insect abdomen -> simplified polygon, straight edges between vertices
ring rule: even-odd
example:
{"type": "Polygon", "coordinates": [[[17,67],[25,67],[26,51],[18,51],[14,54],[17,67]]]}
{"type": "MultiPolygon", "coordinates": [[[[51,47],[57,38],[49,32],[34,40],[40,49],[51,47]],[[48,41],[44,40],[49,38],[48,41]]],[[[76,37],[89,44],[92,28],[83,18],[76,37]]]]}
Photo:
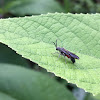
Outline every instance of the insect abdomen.
{"type": "Polygon", "coordinates": [[[70,58],[73,63],[75,63],[75,59],[72,57],[70,58]]]}

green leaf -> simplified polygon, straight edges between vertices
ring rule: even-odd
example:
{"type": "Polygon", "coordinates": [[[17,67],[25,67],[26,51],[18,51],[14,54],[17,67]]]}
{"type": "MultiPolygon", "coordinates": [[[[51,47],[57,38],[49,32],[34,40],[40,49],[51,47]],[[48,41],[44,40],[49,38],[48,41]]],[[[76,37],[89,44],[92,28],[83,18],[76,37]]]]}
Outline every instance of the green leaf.
{"type": "Polygon", "coordinates": [[[57,13],[53,14],[49,14],[45,15],[28,17],[22,18],[4,19],[0,20],[0,40],[1,42],[6,44],[18,53],[22,55],[24,57],[39,64],[39,66],[43,67],[44,68],[48,70],[46,71],[52,72],[56,75],[61,77],[69,81],[70,82],[75,84],[89,92],[96,94],[100,93],[100,42],[100,15],[98,14],[62,14],[57,13]],[[60,57],[58,60],[58,54],[51,54],[55,52],[56,52],[55,46],[54,46],[53,42],[57,41],[55,40],[58,39],[58,46],[63,47],[68,50],[74,53],[80,57],[80,59],[75,61],[77,62],[74,65],[66,56],[67,63],[65,63],[65,61],[64,57],[60,57]]]}
{"type": "Polygon", "coordinates": [[[95,96],[96,100],[100,100],[100,94],[98,94],[95,96]]]}
{"type": "Polygon", "coordinates": [[[52,79],[46,75],[39,72],[37,72],[27,69],[13,65],[4,64],[0,64],[0,91],[16,99],[17,100],[75,100],[74,96],[62,85],[57,82],[53,79],[52,79]]]}
{"type": "Polygon", "coordinates": [[[0,100],[15,100],[17,99],[13,98],[5,93],[1,93],[0,91],[0,100]]]}
{"type": "Polygon", "coordinates": [[[84,99],[85,100],[98,100],[94,97],[96,96],[91,95],[93,94],[87,93],[84,99]]]}
{"type": "Polygon", "coordinates": [[[3,11],[1,12],[5,11],[3,12],[10,12],[14,14],[21,15],[19,16],[23,15],[21,16],[28,15],[37,14],[41,14],[51,12],[51,13],[56,12],[64,12],[64,11],[60,4],[58,4],[60,3],[54,0],[9,0],[9,3],[8,1],[4,3],[6,4],[4,5],[3,6],[3,11]]]}
{"type": "Polygon", "coordinates": [[[23,58],[22,57],[22,56],[17,54],[12,50],[6,46],[0,43],[0,63],[7,63],[12,64],[21,65],[25,67],[29,67],[29,65],[27,61],[23,58]]]}

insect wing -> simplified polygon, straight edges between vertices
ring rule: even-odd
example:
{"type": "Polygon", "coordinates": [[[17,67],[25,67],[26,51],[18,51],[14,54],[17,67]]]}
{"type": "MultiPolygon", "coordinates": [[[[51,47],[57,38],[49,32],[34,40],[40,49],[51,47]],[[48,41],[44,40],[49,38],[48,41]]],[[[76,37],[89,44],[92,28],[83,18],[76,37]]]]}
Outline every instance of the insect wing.
{"type": "Polygon", "coordinates": [[[66,49],[62,48],[63,53],[67,55],[69,55],[69,54],[66,49]]]}
{"type": "Polygon", "coordinates": [[[63,51],[66,57],[67,56],[69,59],[70,57],[69,51],[68,53],[67,50],[63,48],[63,51]]]}
{"type": "Polygon", "coordinates": [[[69,55],[75,59],[79,59],[79,57],[73,53],[67,50],[66,51],[69,55]]]}

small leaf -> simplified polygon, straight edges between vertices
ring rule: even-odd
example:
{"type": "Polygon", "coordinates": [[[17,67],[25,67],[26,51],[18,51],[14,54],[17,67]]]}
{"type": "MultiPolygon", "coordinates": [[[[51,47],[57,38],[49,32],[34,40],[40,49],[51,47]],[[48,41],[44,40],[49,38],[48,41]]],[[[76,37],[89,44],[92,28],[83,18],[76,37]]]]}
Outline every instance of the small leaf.
{"type": "Polygon", "coordinates": [[[25,67],[29,67],[29,65],[27,61],[23,58],[22,59],[21,55],[16,54],[15,52],[6,46],[0,43],[0,63],[6,63],[20,65],[25,67]]]}
{"type": "MultiPolygon", "coordinates": [[[[75,100],[74,96],[62,85],[58,83],[53,79],[52,79],[46,75],[39,72],[37,72],[27,69],[20,67],[14,65],[0,64],[0,91],[4,93],[5,93],[4,98],[7,93],[10,97],[16,98],[14,99],[19,100],[75,100]]],[[[3,98],[2,100],[4,100],[3,98]]]]}
{"type": "Polygon", "coordinates": [[[0,100],[15,100],[17,99],[13,98],[5,93],[5,94],[0,92],[0,100]]]}
{"type": "Polygon", "coordinates": [[[53,14],[49,14],[45,15],[28,17],[22,18],[4,19],[0,20],[0,40],[1,42],[6,44],[18,53],[22,55],[24,57],[39,64],[39,66],[43,67],[44,68],[48,70],[46,71],[52,72],[56,75],[61,77],[69,81],[70,82],[75,84],[89,92],[96,94],[100,93],[100,42],[100,15],[98,14],[62,14],[57,13],[53,14]],[[80,57],[80,59],[75,61],[77,62],[74,64],[68,59],[66,57],[67,63],[66,65],[64,57],[58,58],[59,54],[52,54],[57,51],[56,50],[54,44],[52,43],[56,41],[56,38],[58,41],[58,46],[63,47],[68,50],[74,53],[80,57]]]}
{"type": "Polygon", "coordinates": [[[24,16],[25,15],[40,14],[51,12],[51,13],[56,12],[64,12],[64,11],[60,4],[58,4],[60,3],[54,0],[9,0],[9,2],[7,1],[5,1],[5,5],[3,5],[3,11],[1,12],[5,11],[3,12],[11,12],[11,13],[24,16]]]}

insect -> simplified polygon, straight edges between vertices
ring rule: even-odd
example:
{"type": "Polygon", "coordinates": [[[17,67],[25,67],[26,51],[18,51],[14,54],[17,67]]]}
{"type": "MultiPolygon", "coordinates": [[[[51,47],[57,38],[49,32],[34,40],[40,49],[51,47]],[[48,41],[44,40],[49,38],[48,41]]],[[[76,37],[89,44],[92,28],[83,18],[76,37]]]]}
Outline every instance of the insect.
{"type": "Polygon", "coordinates": [[[74,63],[75,63],[75,59],[79,59],[79,57],[73,53],[63,48],[59,47],[57,47],[57,39],[55,44],[54,42],[53,42],[56,48],[56,50],[60,52],[59,58],[61,54],[62,55],[63,55],[65,59],[65,55],[66,56],[74,63]]]}

